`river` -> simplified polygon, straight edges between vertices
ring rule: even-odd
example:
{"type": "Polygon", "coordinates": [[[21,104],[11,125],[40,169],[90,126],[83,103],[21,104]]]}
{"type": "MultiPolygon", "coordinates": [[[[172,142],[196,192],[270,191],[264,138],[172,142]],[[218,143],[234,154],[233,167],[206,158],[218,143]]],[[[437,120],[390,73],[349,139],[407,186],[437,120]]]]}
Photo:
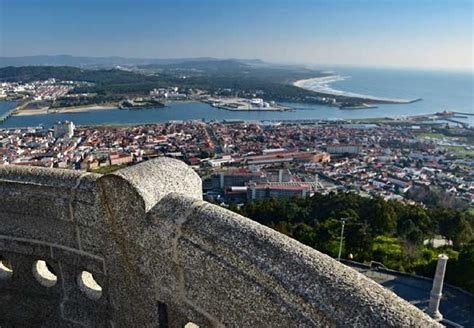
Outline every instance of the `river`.
{"type": "MultiPolygon", "coordinates": [[[[474,75],[472,71],[441,71],[347,68],[342,67],[334,69],[334,73],[343,77],[332,82],[314,86],[314,90],[329,92],[346,92],[369,96],[402,99],[422,98],[424,100],[410,104],[392,104],[378,105],[378,108],[349,110],[341,110],[330,106],[288,103],[284,104],[297,109],[290,112],[234,112],[215,108],[203,103],[170,103],[166,108],[122,110],[117,109],[65,114],[61,113],[41,115],[23,116],[15,116],[0,124],[0,128],[36,126],[41,125],[49,127],[56,121],[65,120],[73,121],[77,125],[134,124],[165,122],[172,120],[230,120],[234,119],[251,120],[293,120],[316,119],[342,119],[392,117],[427,114],[447,110],[474,114],[474,75]]],[[[0,102],[0,114],[15,104],[11,102],[0,102]]],[[[456,119],[474,126],[474,116],[456,119]]]]}

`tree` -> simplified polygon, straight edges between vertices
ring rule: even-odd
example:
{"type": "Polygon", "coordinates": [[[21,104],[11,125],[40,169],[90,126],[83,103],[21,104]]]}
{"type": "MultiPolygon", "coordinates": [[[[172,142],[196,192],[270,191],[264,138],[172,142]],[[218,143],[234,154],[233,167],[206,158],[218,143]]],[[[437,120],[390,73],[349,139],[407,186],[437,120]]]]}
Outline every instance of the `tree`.
{"type": "Polygon", "coordinates": [[[404,271],[402,263],[402,251],[397,239],[392,237],[384,236],[377,236],[374,240],[372,246],[373,256],[374,260],[378,261],[386,266],[397,270],[404,271]]]}
{"type": "MultiPolygon", "coordinates": [[[[471,292],[474,292],[474,240],[473,240],[462,247],[458,257],[458,260],[453,262],[451,265],[454,269],[448,271],[447,278],[446,276],[447,281],[463,288],[471,292]]],[[[449,268],[449,261],[448,263],[448,270],[449,268]]]]}
{"type": "Polygon", "coordinates": [[[201,159],[209,158],[210,157],[210,153],[205,150],[201,150],[201,151],[198,157],[201,159]]]}
{"type": "Polygon", "coordinates": [[[315,245],[316,235],[314,229],[310,226],[304,223],[301,223],[296,226],[293,231],[293,237],[297,240],[309,246],[313,246],[315,245]]]}
{"type": "Polygon", "coordinates": [[[360,217],[366,221],[373,231],[374,235],[390,235],[395,232],[396,222],[397,218],[395,212],[389,203],[380,198],[375,198],[366,200],[361,210],[360,217]]]}
{"type": "Polygon", "coordinates": [[[341,226],[340,220],[330,217],[324,221],[316,224],[315,228],[317,237],[315,241],[316,250],[317,249],[324,253],[329,254],[332,256],[336,256],[338,251],[339,243],[339,237],[341,226]]]}
{"type": "Polygon", "coordinates": [[[411,219],[405,218],[404,220],[400,219],[398,222],[398,232],[399,236],[400,236],[411,242],[415,244],[421,245],[423,242],[424,236],[421,230],[411,219]]]}
{"type": "Polygon", "coordinates": [[[353,193],[331,193],[326,195],[317,194],[310,198],[269,199],[247,204],[240,209],[230,208],[293,238],[322,252],[334,257],[338,255],[341,227],[340,218],[346,218],[342,256],[353,254],[355,260],[360,262],[379,261],[389,268],[433,277],[438,254],[445,253],[450,257],[447,278],[454,279],[453,275],[459,276],[459,280],[448,280],[459,286],[472,289],[472,272],[470,268],[474,266],[471,252],[474,241],[468,243],[473,237],[474,215],[472,211],[435,207],[425,207],[417,205],[407,205],[399,202],[387,201],[381,198],[365,198],[353,193]],[[450,246],[435,249],[423,245],[423,240],[440,233],[453,241],[457,249],[461,249],[463,254],[458,263],[458,253],[450,246]]]}
{"type": "Polygon", "coordinates": [[[457,214],[459,215],[456,215],[453,223],[452,233],[453,233],[451,237],[450,238],[453,242],[453,247],[458,248],[463,244],[468,242],[472,239],[473,233],[470,225],[466,219],[461,215],[457,214]]]}
{"type": "Polygon", "coordinates": [[[445,210],[441,213],[445,215],[440,220],[440,233],[448,239],[452,241],[455,248],[459,248],[463,244],[470,241],[473,237],[473,234],[471,226],[463,212],[450,210],[445,210]]]}
{"type": "Polygon", "coordinates": [[[284,221],[280,221],[276,224],[275,229],[275,230],[283,234],[288,236],[292,236],[292,228],[291,223],[284,221]]]}
{"type": "Polygon", "coordinates": [[[347,253],[351,253],[356,261],[364,261],[372,258],[372,251],[371,246],[373,241],[373,237],[370,233],[370,228],[367,223],[360,222],[356,222],[352,220],[349,220],[346,225],[345,230],[345,248],[347,253]]]}

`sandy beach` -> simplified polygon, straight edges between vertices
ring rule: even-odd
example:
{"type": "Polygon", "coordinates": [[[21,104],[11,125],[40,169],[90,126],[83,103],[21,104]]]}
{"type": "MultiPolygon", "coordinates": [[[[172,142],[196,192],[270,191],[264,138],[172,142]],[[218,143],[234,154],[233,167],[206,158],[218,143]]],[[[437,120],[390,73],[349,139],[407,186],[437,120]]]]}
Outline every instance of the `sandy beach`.
{"type": "Polygon", "coordinates": [[[304,79],[296,81],[292,84],[295,86],[307,90],[327,95],[348,97],[351,98],[355,98],[363,100],[383,103],[402,104],[407,104],[421,100],[420,98],[411,100],[403,99],[389,98],[379,97],[368,95],[359,94],[351,92],[341,90],[333,89],[330,84],[338,81],[342,81],[348,78],[343,76],[337,75],[330,75],[330,76],[310,78],[311,79],[304,79]]]}
{"type": "Polygon", "coordinates": [[[13,115],[18,116],[41,115],[59,113],[73,113],[86,112],[102,110],[118,109],[117,105],[110,104],[112,105],[94,105],[86,106],[64,107],[56,108],[52,109],[48,109],[47,107],[36,109],[21,109],[15,112],[13,115]]]}
{"type": "Polygon", "coordinates": [[[331,76],[317,77],[306,79],[299,80],[294,82],[293,85],[304,89],[313,91],[315,90],[307,86],[315,83],[326,84],[342,80],[346,79],[345,78],[337,75],[329,75],[331,76]]]}

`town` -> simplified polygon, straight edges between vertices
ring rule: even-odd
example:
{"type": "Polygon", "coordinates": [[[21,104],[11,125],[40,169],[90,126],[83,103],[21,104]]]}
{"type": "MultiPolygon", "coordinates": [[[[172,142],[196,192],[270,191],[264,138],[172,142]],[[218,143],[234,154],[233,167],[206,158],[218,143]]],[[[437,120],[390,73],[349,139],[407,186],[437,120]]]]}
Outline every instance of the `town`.
{"type": "Polygon", "coordinates": [[[91,83],[75,81],[60,81],[53,78],[45,80],[41,80],[29,82],[4,82],[0,83],[0,99],[3,98],[22,99],[28,97],[35,101],[48,100],[55,100],[61,97],[67,97],[68,93],[76,87],[82,87],[91,83]]]}
{"type": "Polygon", "coordinates": [[[328,193],[332,191],[352,191],[366,197],[376,196],[406,202],[423,201],[437,191],[442,191],[443,197],[451,205],[474,206],[474,163],[471,130],[460,128],[445,129],[440,125],[413,126],[409,127],[383,124],[357,124],[346,121],[336,122],[320,121],[310,122],[262,123],[239,121],[222,122],[180,121],[159,124],[119,127],[75,127],[73,122],[57,122],[51,129],[42,127],[30,128],[0,129],[0,164],[39,166],[107,173],[119,168],[160,156],[166,156],[184,160],[201,176],[206,199],[223,204],[238,204],[260,199],[297,196],[306,197],[318,193],[328,193]]]}
{"type": "Polygon", "coordinates": [[[0,0],[0,328],[13,327],[183,327],[335,327],[339,328],[418,327],[474,328],[474,75],[472,17],[474,0],[355,1],[343,0],[116,1],[0,0]]]}

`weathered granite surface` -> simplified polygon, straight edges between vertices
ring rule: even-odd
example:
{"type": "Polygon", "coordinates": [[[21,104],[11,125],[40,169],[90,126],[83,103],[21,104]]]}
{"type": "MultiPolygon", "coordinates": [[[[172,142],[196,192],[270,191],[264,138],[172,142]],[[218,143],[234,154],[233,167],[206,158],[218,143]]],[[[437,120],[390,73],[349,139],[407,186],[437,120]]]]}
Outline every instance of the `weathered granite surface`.
{"type": "Polygon", "coordinates": [[[0,265],[0,327],[183,327],[188,321],[204,327],[408,327],[435,327],[439,325],[419,310],[361,274],[310,248],[239,215],[202,201],[200,178],[182,162],[161,158],[104,176],[71,171],[5,166],[0,166],[0,259],[4,265],[0,265]],[[45,277],[57,277],[45,284],[41,282],[43,272],[36,272],[36,260],[45,260],[51,273],[45,277]],[[80,278],[83,271],[91,273],[101,288],[89,287],[80,278]]]}

